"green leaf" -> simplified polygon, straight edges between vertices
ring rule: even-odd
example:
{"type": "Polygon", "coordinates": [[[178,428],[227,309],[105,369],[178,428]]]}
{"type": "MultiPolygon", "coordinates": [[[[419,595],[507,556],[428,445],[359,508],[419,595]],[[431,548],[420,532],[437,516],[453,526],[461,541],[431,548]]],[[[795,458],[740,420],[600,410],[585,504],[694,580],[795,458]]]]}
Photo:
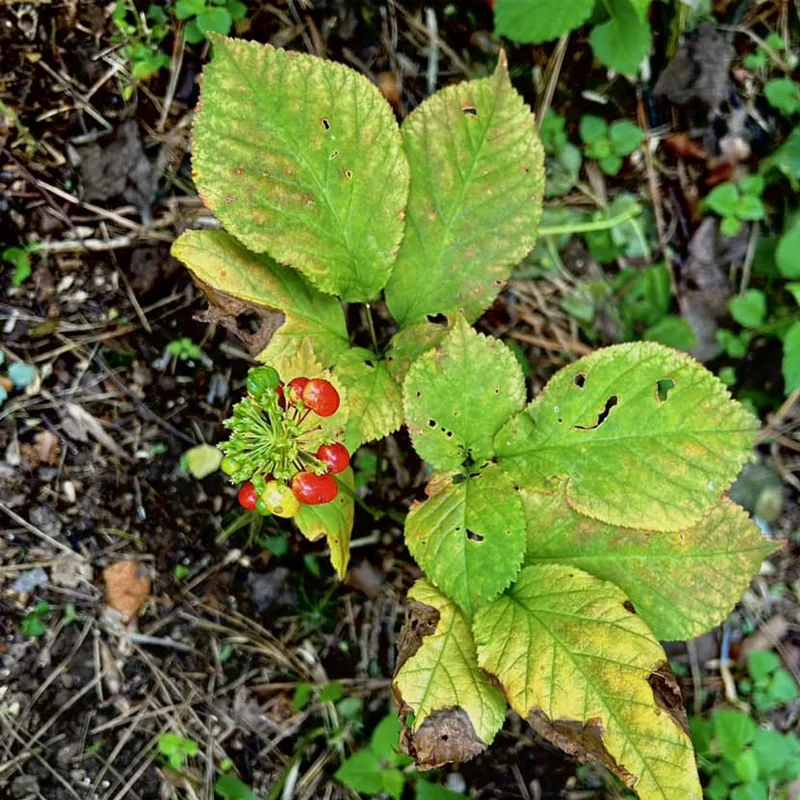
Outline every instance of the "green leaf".
{"type": "Polygon", "coordinates": [[[196,44],[205,41],[206,35],[199,27],[195,18],[189,20],[184,28],[184,38],[187,44],[196,44]]]}
{"type": "Polygon", "coordinates": [[[599,159],[599,164],[604,173],[613,176],[617,175],[621,169],[623,164],[623,161],[621,157],[617,155],[610,155],[599,159]]]}
{"type": "MultiPolygon", "coordinates": [[[[186,265],[196,279],[209,292],[213,304],[216,292],[279,312],[285,316],[266,349],[260,355],[260,360],[278,364],[293,356],[301,342],[308,342],[323,365],[328,366],[349,347],[348,335],[341,304],[335,299],[316,290],[296,271],[278,264],[267,256],[252,254],[231,235],[221,230],[184,232],[172,245],[171,254],[186,265]]],[[[229,310],[233,315],[247,309],[237,310],[235,306],[229,310]]],[[[225,307],[224,298],[217,302],[225,307]]]]}
{"type": "Polygon", "coordinates": [[[758,780],[759,766],[757,757],[753,750],[749,748],[742,752],[734,764],[734,768],[740,779],[746,783],[752,783],[758,780]]]}
{"type": "Polygon", "coordinates": [[[433,583],[454,600],[470,618],[475,610],[498,595],[514,580],[522,563],[525,547],[525,522],[521,503],[510,479],[501,472],[497,466],[492,465],[475,475],[440,476],[428,486],[429,497],[424,502],[414,504],[406,519],[405,530],[406,543],[411,554],[433,583]]]}
{"type": "Polygon", "coordinates": [[[749,289],[742,295],[736,296],[729,301],[729,309],[734,320],[744,327],[749,328],[757,328],[763,324],[766,317],[766,297],[762,291],[754,289],[749,289]]]}
{"type": "Polygon", "coordinates": [[[383,768],[376,754],[369,750],[362,750],[354,754],[339,767],[334,776],[339,781],[355,791],[370,794],[376,794],[383,790],[382,772],[383,768]]]}
{"type": "Polygon", "coordinates": [[[766,682],[773,673],[780,667],[781,663],[780,658],[772,651],[766,650],[749,652],[747,659],[747,666],[749,674],[757,683],[766,682]]]}
{"type": "Polygon", "coordinates": [[[583,25],[589,19],[596,0],[572,0],[562,3],[554,3],[550,0],[497,0],[495,7],[495,33],[499,36],[505,36],[513,41],[524,43],[540,43],[557,38],[583,25]]]}
{"type": "Polygon", "coordinates": [[[768,157],[762,161],[762,170],[773,168],[777,169],[787,177],[795,191],[800,187],[800,124],[792,132],[783,144],[768,157]]]}
{"type": "Polygon", "coordinates": [[[542,207],[544,184],[544,155],[531,112],[510,82],[505,56],[501,56],[493,76],[448,87],[424,102],[407,117],[402,126],[403,142],[412,172],[405,233],[394,273],[386,289],[386,301],[393,316],[404,326],[425,320],[426,315],[464,313],[469,321],[475,320],[491,304],[520,260],[534,248],[542,207]]]}
{"type": "Polygon", "coordinates": [[[606,66],[620,73],[635,74],[650,50],[651,40],[650,28],[647,20],[640,15],[629,0],[607,0],[605,6],[610,9],[611,17],[609,21],[594,27],[589,38],[595,56],[606,66]]]}
{"type": "Polygon", "coordinates": [[[350,541],[354,517],[354,496],[353,491],[354,479],[352,469],[348,469],[336,476],[339,487],[338,495],[333,501],[320,505],[301,505],[301,509],[294,521],[304,536],[313,541],[324,535],[327,539],[330,550],[330,560],[341,581],[346,575],[350,554],[350,541]]]}
{"type": "Polygon", "coordinates": [[[32,267],[30,259],[30,249],[18,247],[7,247],[0,256],[0,259],[8,262],[14,266],[14,270],[11,277],[11,285],[16,288],[20,287],[32,274],[32,267]]]}
{"type": "Polygon", "coordinates": [[[730,800],[769,800],[769,794],[768,787],[761,782],[735,786],[731,789],[730,800]]]}
{"type": "Polygon", "coordinates": [[[192,168],[200,196],[228,230],[253,251],[269,253],[276,260],[299,269],[317,288],[350,301],[369,301],[383,288],[392,270],[403,231],[403,215],[409,184],[408,167],[393,112],[370,80],[340,64],[251,42],[214,36],[214,60],[205,68],[200,108],[195,119],[192,168]]]}
{"type": "Polygon", "coordinates": [[[292,700],[292,707],[296,712],[304,709],[313,698],[314,689],[309,683],[304,682],[297,685],[292,700]]]}
{"type": "Polygon", "coordinates": [[[223,453],[216,447],[212,445],[200,445],[189,449],[184,453],[182,458],[186,468],[195,479],[201,480],[217,471],[223,458],[223,453]]]}
{"type": "Polygon", "coordinates": [[[727,237],[733,237],[739,234],[742,230],[744,226],[740,219],[735,216],[724,216],[720,225],[720,230],[723,235],[727,237]]]}
{"type": "Polygon", "coordinates": [[[178,20],[184,20],[201,13],[205,10],[206,6],[205,0],[177,0],[175,7],[175,15],[178,20]]]}
{"type": "Polygon", "coordinates": [[[213,32],[219,34],[226,35],[230,32],[232,24],[232,19],[228,10],[221,7],[212,7],[197,15],[196,21],[199,29],[206,35],[213,32]]]}
{"type": "Polygon", "coordinates": [[[400,800],[405,783],[405,777],[403,773],[396,769],[384,769],[381,775],[382,787],[387,794],[395,800],[400,800]]]}
{"type": "Polygon", "coordinates": [[[604,119],[594,115],[587,114],[581,117],[579,125],[579,131],[582,141],[588,145],[594,144],[608,137],[608,125],[604,119]]]}
{"type": "Polygon", "coordinates": [[[745,748],[751,741],[756,731],[756,724],[747,714],[738,710],[718,710],[713,712],[712,718],[714,723],[715,736],[725,759],[733,765],[745,748]]]}
{"type": "Polygon", "coordinates": [[[417,453],[439,470],[454,470],[469,460],[479,463],[491,457],[493,437],[510,415],[522,409],[525,401],[525,386],[521,367],[512,352],[498,340],[477,333],[461,317],[439,348],[420,357],[411,367],[404,385],[404,396],[406,421],[417,453]]]}
{"type": "Polygon", "coordinates": [[[776,543],[765,538],[746,512],[725,497],[694,526],[676,533],[662,533],[645,530],[627,529],[605,524],[581,515],[571,509],[561,488],[555,495],[536,494],[524,491],[520,493],[527,524],[526,564],[558,563],[577,567],[601,579],[613,582],[625,592],[637,612],[659,640],[682,640],[696,637],[724,621],[749,584],[764,559],[776,549],[776,543]]]}
{"type": "Polygon", "coordinates": [[[745,340],[746,334],[744,333],[740,336],[727,329],[719,329],[716,334],[716,339],[724,351],[729,357],[739,359],[744,357],[747,352],[747,341],[745,340]]]}
{"type": "Polygon", "coordinates": [[[684,318],[670,314],[646,330],[642,338],[646,341],[656,342],[678,350],[687,351],[691,350],[697,343],[696,337],[690,325],[684,318]]]}
{"type": "Polygon", "coordinates": [[[739,192],[735,184],[728,182],[715,186],[702,203],[703,207],[711,210],[721,216],[736,216],[740,197],[739,192]]]}
{"type": "Polygon", "coordinates": [[[416,789],[415,800],[463,800],[464,795],[456,793],[442,786],[421,779],[416,782],[416,789]]]}
{"type": "Polygon", "coordinates": [[[645,134],[639,126],[625,120],[613,122],[609,129],[609,137],[615,153],[620,156],[627,156],[634,152],[641,144],[645,134]]]}
{"type": "Polygon", "coordinates": [[[775,254],[776,262],[781,273],[784,277],[794,279],[800,278],[800,214],[798,214],[784,232],[780,240],[775,254]]]}
{"type": "Polygon", "coordinates": [[[777,670],[771,680],[767,690],[770,699],[775,705],[791,702],[799,697],[797,684],[792,674],[784,669],[777,670]]]}
{"type": "Polygon", "coordinates": [[[373,751],[379,758],[389,760],[393,759],[398,754],[401,726],[399,718],[395,711],[392,711],[384,717],[375,729],[371,737],[371,747],[373,751]]]}
{"type": "Polygon", "coordinates": [[[404,328],[392,337],[386,352],[386,361],[388,369],[394,380],[402,385],[411,366],[421,355],[439,345],[450,330],[446,325],[426,321],[404,328]]]}
{"type": "Polygon", "coordinates": [[[760,197],[763,193],[765,186],[764,178],[761,174],[755,173],[746,176],[739,181],[739,188],[742,193],[749,196],[760,197]]]}
{"type": "Polygon", "coordinates": [[[757,757],[762,773],[766,776],[780,776],[785,768],[794,760],[800,757],[800,743],[797,738],[791,735],[783,735],[777,731],[765,729],[758,729],[754,734],[752,740],[752,747],[757,757]]]}
{"type": "Polygon", "coordinates": [[[693,359],[654,343],[633,343],[604,348],[560,370],[526,411],[509,420],[494,440],[499,463],[521,487],[548,492],[548,481],[555,477],[566,478],[569,503],[579,512],[610,524],[674,532],[693,525],[716,504],[721,493],[731,484],[750,452],[758,423],[741,405],[733,401],[722,383],[693,359]],[[637,480],[619,483],[623,475],[635,475],[637,480]]]}
{"type": "Polygon", "coordinates": [[[506,702],[502,693],[478,667],[476,650],[468,621],[456,605],[425,580],[416,583],[407,595],[411,602],[400,642],[399,664],[393,683],[394,694],[401,707],[401,715],[406,719],[413,713],[413,722],[410,727],[411,741],[418,765],[422,769],[437,767],[454,760],[464,761],[485,750],[504,723],[506,702]]]}
{"type": "Polygon", "coordinates": [[[601,761],[643,800],[699,800],[701,793],[684,713],[674,706],[679,689],[667,667],[665,653],[640,616],[628,611],[626,595],[618,588],[573,567],[552,564],[525,567],[511,590],[478,612],[473,628],[481,667],[499,678],[511,705],[541,735],[571,753],[601,761]]]}
{"type": "Polygon", "coordinates": [[[787,395],[800,388],[800,322],[794,322],[783,339],[783,347],[782,371],[785,387],[785,391],[787,395]]]}
{"type": "Polygon", "coordinates": [[[736,214],[739,219],[750,221],[761,220],[765,218],[765,209],[762,200],[758,197],[745,194],[740,197],[737,207],[736,214]]]}
{"type": "Polygon", "coordinates": [[[260,800],[252,791],[252,790],[237,777],[229,774],[219,776],[214,785],[214,791],[225,800],[260,800]]]}
{"type": "Polygon", "coordinates": [[[337,358],[334,371],[341,382],[348,390],[349,420],[345,435],[345,441],[351,451],[356,449],[360,444],[382,438],[400,427],[403,422],[403,404],[401,388],[390,375],[387,363],[370,351],[362,348],[350,348],[337,358]]]}
{"type": "Polygon", "coordinates": [[[239,0],[230,0],[227,3],[227,8],[231,15],[233,21],[235,22],[240,21],[246,18],[248,10],[247,5],[239,0]]]}
{"type": "Polygon", "coordinates": [[[800,111],[800,84],[788,78],[779,78],[768,81],[764,87],[764,94],[768,102],[775,108],[787,116],[791,116],[800,111]]]}

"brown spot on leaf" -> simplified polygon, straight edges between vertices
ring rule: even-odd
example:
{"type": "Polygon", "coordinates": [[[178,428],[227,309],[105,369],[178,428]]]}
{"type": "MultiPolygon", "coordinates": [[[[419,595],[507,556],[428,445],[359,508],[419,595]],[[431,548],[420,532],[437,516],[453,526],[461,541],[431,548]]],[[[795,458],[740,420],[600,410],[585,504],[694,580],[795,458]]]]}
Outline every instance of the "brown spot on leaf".
{"type": "Polygon", "coordinates": [[[486,750],[487,746],[477,735],[468,714],[461,707],[452,707],[434,711],[424,721],[413,735],[408,727],[403,727],[400,741],[401,749],[414,758],[418,769],[425,770],[437,768],[449,763],[458,763],[470,760],[486,750]]]}
{"type": "Polygon", "coordinates": [[[235,169],[235,175],[239,177],[243,175],[244,171],[244,170],[243,166],[240,166],[235,169]]]}
{"type": "Polygon", "coordinates": [[[689,736],[688,719],[680,689],[674,675],[668,665],[664,663],[657,667],[648,677],[648,682],[653,692],[654,699],[658,707],[667,712],[679,728],[689,736]]]}
{"type": "MultiPolygon", "coordinates": [[[[406,618],[398,638],[397,646],[398,652],[395,676],[402,667],[421,647],[423,638],[434,633],[440,618],[439,612],[434,608],[425,604],[410,600],[407,605],[406,612],[406,618]]],[[[402,705],[400,697],[397,704],[402,705]]]]}
{"type": "Polygon", "coordinates": [[[630,600],[626,600],[623,604],[624,609],[632,614],[637,614],[634,604],[630,600]]]}
{"type": "Polygon", "coordinates": [[[528,722],[536,732],[558,747],[581,761],[598,761],[621,779],[629,788],[633,788],[636,780],[633,774],[617,762],[607,750],[603,741],[605,731],[599,719],[593,718],[585,722],[569,720],[550,720],[541,710],[535,709],[528,715],[528,722]]]}
{"type": "Polygon", "coordinates": [[[230,196],[226,196],[224,200],[225,203],[228,204],[235,202],[237,196],[231,195],[230,196]]]}

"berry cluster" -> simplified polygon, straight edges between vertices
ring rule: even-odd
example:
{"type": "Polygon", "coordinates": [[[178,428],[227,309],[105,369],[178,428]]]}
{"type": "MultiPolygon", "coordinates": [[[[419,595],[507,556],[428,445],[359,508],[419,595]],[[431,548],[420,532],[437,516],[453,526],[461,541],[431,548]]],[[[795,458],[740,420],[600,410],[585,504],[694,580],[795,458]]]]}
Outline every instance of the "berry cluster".
{"type": "Polygon", "coordinates": [[[340,406],[339,394],[331,383],[324,379],[297,377],[285,385],[276,370],[267,366],[250,369],[247,380],[248,395],[234,407],[233,417],[224,422],[232,436],[219,447],[225,455],[220,468],[236,483],[243,483],[238,496],[240,504],[246,509],[287,518],[297,516],[302,504],[317,505],[328,503],[337,497],[339,486],[334,476],[348,468],[350,456],[344,444],[327,440],[320,425],[313,426],[313,415],[324,418],[334,415],[340,406]]]}

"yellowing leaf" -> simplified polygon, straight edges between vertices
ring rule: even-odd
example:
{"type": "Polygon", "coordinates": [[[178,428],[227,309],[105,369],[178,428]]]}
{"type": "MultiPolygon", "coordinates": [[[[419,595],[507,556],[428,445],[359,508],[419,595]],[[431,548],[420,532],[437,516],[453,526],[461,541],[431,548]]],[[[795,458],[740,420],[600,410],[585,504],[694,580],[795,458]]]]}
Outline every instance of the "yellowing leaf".
{"type": "Polygon", "coordinates": [[[370,80],[341,64],[252,42],[213,36],[214,58],[204,71],[200,106],[196,117],[193,141],[193,171],[200,196],[228,230],[254,252],[267,252],[278,261],[298,269],[319,289],[351,301],[368,301],[377,295],[390,276],[403,232],[403,219],[409,184],[409,170],[393,111],[370,80]]]}
{"type": "Polygon", "coordinates": [[[380,359],[371,351],[361,348],[350,348],[337,359],[334,372],[348,391],[349,405],[349,421],[344,440],[351,451],[363,443],[379,439],[398,429],[403,423],[402,390],[389,374],[386,361],[380,359]]]}
{"type": "Polygon", "coordinates": [[[545,173],[542,145],[537,135],[532,114],[510,82],[505,54],[501,56],[493,76],[448,87],[428,99],[409,115],[402,125],[403,143],[411,168],[411,188],[408,202],[406,230],[394,272],[386,290],[386,301],[394,317],[404,326],[425,320],[427,314],[462,312],[472,322],[490,305],[518,263],[533,248],[541,215],[545,173]]]}
{"type": "Polygon", "coordinates": [[[473,626],[480,666],[500,679],[512,707],[542,735],[556,745],[581,758],[601,761],[643,800],[700,800],[702,795],[679,692],[660,645],[639,615],[629,612],[627,597],[620,589],[573,567],[550,564],[525,567],[511,590],[478,612],[473,626]]]}
{"type": "Polygon", "coordinates": [[[340,486],[337,497],[329,503],[318,505],[301,505],[301,510],[294,520],[303,535],[312,541],[326,536],[330,550],[330,560],[340,579],[344,579],[349,561],[350,552],[349,548],[354,517],[354,499],[353,495],[354,479],[352,470],[348,469],[336,476],[340,486]]]}
{"type": "Polygon", "coordinates": [[[398,666],[393,683],[393,690],[404,720],[413,713],[413,724],[404,733],[404,745],[422,769],[434,768],[453,761],[464,761],[477,755],[491,744],[505,717],[506,703],[502,693],[479,668],[469,623],[456,605],[425,580],[416,583],[408,593],[409,603],[408,616],[399,640],[398,666]]]}
{"type": "Polygon", "coordinates": [[[604,348],[560,370],[525,412],[516,416],[498,433],[494,443],[499,462],[520,486],[547,492],[549,478],[566,478],[568,501],[578,512],[610,524],[663,531],[679,531],[692,525],[711,509],[737,475],[754,442],[758,421],[729,396],[726,386],[693,359],[655,343],[640,342],[604,348]]]}
{"type": "Polygon", "coordinates": [[[412,364],[424,353],[439,345],[450,330],[446,325],[425,321],[403,329],[393,336],[387,349],[386,360],[389,371],[396,382],[402,384],[412,364]]]}
{"type": "Polygon", "coordinates": [[[414,447],[420,456],[441,470],[453,470],[469,460],[479,463],[491,457],[493,437],[510,415],[522,409],[525,401],[525,387],[521,366],[512,352],[498,340],[478,334],[461,317],[438,349],[427,352],[412,365],[404,385],[404,399],[407,425],[412,436],[414,447]]]}
{"type": "Polygon", "coordinates": [[[200,445],[187,450],[183,455],[182,460],[186,468],[196,480],[201,480],[218,470],[224,454],[216,447],[212,445],[200,445]]]}
{"type": "Polygon", "coordinates": [[[456,602],[468,616],[503,591],[515,577],[522,563],[525,544],[524,518],[521,503],[510,480],[494,464],[475,475],[442,476],[429,484],[430,497],[422,503],[413,505],[406,519],[405,536],[409,551],[434,584],[456,602]]]}
{"type": "Polygon", "coordinates": [[[776,549],[776,543],[765,538],[744,510],[725,497],[694,526],[679,532],[662,533],[611,526],[576,513],[567,502],[562,489],[551,496],[522,491],[521,496],[527,524],[526,564],[558,563],[577,567],[601,579],[613,582],[625,592],[638,613],[659,640],[682,640],[696,637],[724,621],[767,556],[776,549]]]}
{"type": "Polygon", "coordinates": [[[172,245],[171,254],[186,265],[197,280],[215,290],[236,298],[280,312],[285,315],[285,320],[272,337],[268,347],[258,359],[276,365],[292,355],[301,342],[310,341],[319,358],[328,365],[350,345],[343,312],[339,301],[316,290],[296,271],[278,264],[268,256],[252,253],[231,235],[219,229],[184,232],[172,245]]]}

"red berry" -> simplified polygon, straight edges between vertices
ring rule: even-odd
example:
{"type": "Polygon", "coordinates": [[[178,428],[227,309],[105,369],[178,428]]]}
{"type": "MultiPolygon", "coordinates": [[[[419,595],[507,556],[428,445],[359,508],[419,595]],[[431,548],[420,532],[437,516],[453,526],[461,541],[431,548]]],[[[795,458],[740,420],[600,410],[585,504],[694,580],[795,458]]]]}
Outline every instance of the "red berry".
{"type": "Polygon", "coordinates": [[[328,417],[333,415],[338,410],[340,402],[339,394],[332,384],[323,379],[310,379],[303,390],[302,399],[305,405],[322,417],[328,417]]]}
{"type": "Polygon", "coordinates": [[[329,445],[325,444],[318,449],[316,456],[319,459],[328,467],[328,471],[332,474],[338,474],[344,471],[349,465],[350,459],[350,454],[342,443],[334,443],[329,445]]]}
{"type": "Polygon", "coordinates": [[[247,510],[255,510],[258,498],[256,490],[252,482],[248,481],[240,489],[238,495],[238,499],[241,506],[247,510]]]}
{"type": "Polygon", "coordinates": [[[302,394],[305,387],[308,383],[309,379],[305,377],[298,377],[291,380],[288,385],[288,394],[289,402],[293,405],[298,405],[302,398],[302,394]]]}
{"type": "Polygon", "coordinates": [[[284,391],[284,384],[282,383],[277,387],[276,392],[278,396],[278,402],[279,406],[282,410],[286,410],[287,404],[284,391]]]}
{"type": "Polygon", "coordinates": [[[308,472],[300,472],[295,475],[291,484],[292,490],[297,500],[307,505],[316,505],[328,503],[335,499],[338,493],[338,485],[335,478],[331,474],[318,475],[308,472]]]}

